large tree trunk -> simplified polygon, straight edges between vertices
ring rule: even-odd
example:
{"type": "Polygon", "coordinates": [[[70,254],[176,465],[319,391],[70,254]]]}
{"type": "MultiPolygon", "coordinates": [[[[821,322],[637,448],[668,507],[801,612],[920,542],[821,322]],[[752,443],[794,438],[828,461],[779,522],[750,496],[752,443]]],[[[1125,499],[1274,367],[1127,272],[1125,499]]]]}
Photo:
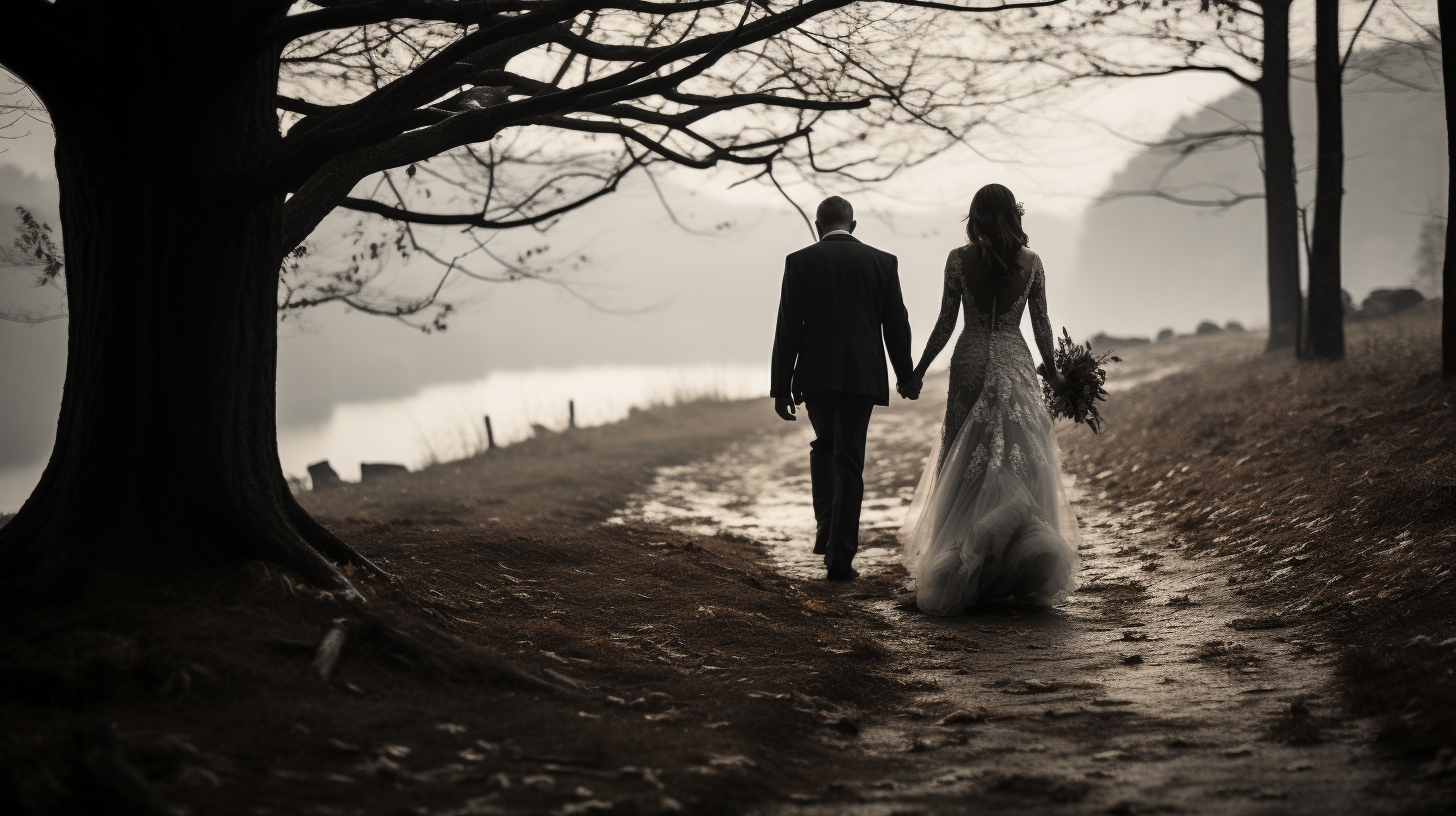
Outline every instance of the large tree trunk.
{"type": "Polygon", "coordinates": [[[1339,0],[1316,0],[1316,56],[1315,71],[1318,131],[1316,196],[1309,269],[1308,356],[1315,359],[1339,360],[1345,357],[1344,326],[1344,306],[1341,283],[1341,227],[1344,153],[1343,148],[1342,93],[1338,22],[1339,0]]]}
{"type": "Polygon", "coordinates": [[[6,576],[33,575],[52,585],[80,571],[122,563],[170,563],[262,558],[287,565],[316,585],[349,590],[349,583],[327,558],[368,563],[310,518],[292,498],[277,456],[275,407],[277,273],[282,251],[282,199],[250,197],[243,190],[248,171],[276,149],[279,133],[274,105],[278,68],[277,51],[251,50],[267,20],[237,18],[275,14],[226,5],[190,11],[171,25],[162,16],[182,13],[163,0],[148,12],[130,4],[98,3],[74,14],[91,17],[68,33],[69,76],[50,84],[44,97],[54,122],[70,315],[67,371],[55,445],[42,479],[16,517],[0,531],[0,560],[6,576]],[[125,64],[125,92],[98,84],[125,64]]]}
{"type": "Polygon", "coordinates": [[[1453,112],[1453,85],[1456,81],[1456,68],[1444,53],[1444,35],[1456,27],[1456,11],[1450,3],[1437,3],[1439,24],[1442,40],[1442,65],[1443,87],[1447,133],[1448,175],[1448,194],[1445,249],[1442,290],[1442,335],[1443,339],[1442,376],[1447,379],[1456,379],[1456,231],[1452,229],[1456,223],[1455,212],[1451,205],[1452,197],[1456,192],[1456,140],[1456,116],[1453,112]]]}
{"type": "Polygon", "coordinates": [[[1264,168],[1267,269],[1269,297],[1269,333],[1267,349],[1271,351],[1294,347],[1299,330],[1301,301],[1299,278],[1299,229],[1289,85],[1289,9],[1291,0],[1266,0],[1262,3],[1263,23],[1263,66],[1259,89],[1264,151],[1264,168]]]}

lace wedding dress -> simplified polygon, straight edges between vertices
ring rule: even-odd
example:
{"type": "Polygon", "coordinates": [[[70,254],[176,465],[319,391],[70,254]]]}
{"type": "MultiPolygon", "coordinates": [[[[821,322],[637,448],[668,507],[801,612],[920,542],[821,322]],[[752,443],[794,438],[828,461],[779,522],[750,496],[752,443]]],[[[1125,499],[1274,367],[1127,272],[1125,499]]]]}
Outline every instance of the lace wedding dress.
{"type": "Polygon", "coordinates": [[[942,350],[954,329],[958,304],[963,304],[964,326],[951,358],[948,403],[940,440],[933,449],[900,533],[904,564],[914,579],[919,608],[929,613],[953,616],[982,600],[1011,599],[1021,604],[1053,605],[1062,601],[1075,586],[1079,529],[1061,482],[1060,456],[1032,357],[1018,326],[1030,300],[1034,335],[1044,361],[1052,359],[1052,332],[1047,313],[1044,273],[1039,256],[1025,249],[1015,278],[999,284],[976,263],[975,280],[969,282],[963,270],[963,252],[978,260],[979,247],[953,250],[947,260],[941,311],[921,365],[926,365],[942,350]]]}

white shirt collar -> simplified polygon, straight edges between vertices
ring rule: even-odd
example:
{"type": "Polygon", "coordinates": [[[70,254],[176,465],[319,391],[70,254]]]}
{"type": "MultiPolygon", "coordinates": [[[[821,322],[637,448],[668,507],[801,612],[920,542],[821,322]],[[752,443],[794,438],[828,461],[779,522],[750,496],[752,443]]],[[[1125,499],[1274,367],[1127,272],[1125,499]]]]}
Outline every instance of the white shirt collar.
{"type": "Polygon", "coordinates": [[[831,231],[821,236],[821,240],[828,237],[836,235],[853,235],[850,231],[841,229],[831,231]]]}

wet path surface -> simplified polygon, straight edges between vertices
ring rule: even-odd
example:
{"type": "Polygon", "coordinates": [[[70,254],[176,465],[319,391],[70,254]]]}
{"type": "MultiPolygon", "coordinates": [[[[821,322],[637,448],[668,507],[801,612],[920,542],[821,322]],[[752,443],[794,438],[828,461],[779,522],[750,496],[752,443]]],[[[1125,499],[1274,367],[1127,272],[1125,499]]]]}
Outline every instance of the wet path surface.
{"type": "MultiPolygon", "coordinates": [[[[920,614],[908,592],[880,593],[861,581],[843,589],[877,625],[878,636],[913,689],[908,704],[888,717],[862,723],[858,735],[825,737],[846,751],[861,752],[883,761],[883,776],[851,779],[788,802],[762,806],[759,813],[862,814],[965,813],[970,808],[1019,813],[1408,813],[1410,790],[1388,777],[1399,770],[1372,755],[1370,725],[1341,714],[1331,683],[1332,648],[1291,622],[1264,617],[1241,598],[1242,576],[1226,560],[1184,557],[1178,538],[1155,526],[1151,509],[1112,507],[1076,485],[1071,490],[1083,533],[1081,588],[1056,610],[992,607],[949,619],[920,614]]],[[[787,432],[743,443],[711,460],[663,471],[653,489],[635,499],[624,514],[705,532],[730,531],[762,541],[775,567],[790,577],[817,581],[824,569],[811,550],[813,525],[807,465],[810,428],[805,421],[787,432]]],[[[944,397],[878,409],[871,425],[858,570],[905,579],[894,537],[941,419],[944,397]]],[[[942,383],[927,383],[926,394],[944,391],[942,383]]]]}

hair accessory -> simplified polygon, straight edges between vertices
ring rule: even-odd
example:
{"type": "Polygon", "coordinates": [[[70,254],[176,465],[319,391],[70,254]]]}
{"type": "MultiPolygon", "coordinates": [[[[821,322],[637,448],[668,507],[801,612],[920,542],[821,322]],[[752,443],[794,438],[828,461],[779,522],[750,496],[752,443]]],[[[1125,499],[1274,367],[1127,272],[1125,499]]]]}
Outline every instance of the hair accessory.
{"type": "Polygon", "coordinates": [[[1021,202],[1016,202],[1015,206],[1017,211],[1018,215],[1025,216],[1025,205],[1021,202]]]}

